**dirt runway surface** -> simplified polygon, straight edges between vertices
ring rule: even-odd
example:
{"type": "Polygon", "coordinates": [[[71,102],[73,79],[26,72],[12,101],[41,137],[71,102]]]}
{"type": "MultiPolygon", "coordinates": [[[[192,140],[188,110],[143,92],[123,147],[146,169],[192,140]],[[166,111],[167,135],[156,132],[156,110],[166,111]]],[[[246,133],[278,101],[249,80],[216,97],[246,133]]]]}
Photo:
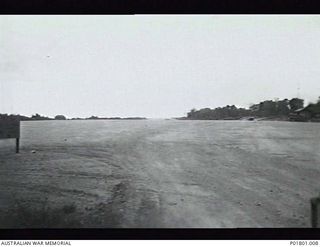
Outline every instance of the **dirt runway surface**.
{"type": "Polygon", "coordinates": [[[21,147],[19,155],[14,153],[14,140],[0,140],[0,227],[166,227],[196,227],[223,228],[246,227],[310,227],[310,198],[318,195],[320,191],[320,124],[313,123],[230,121],[197,121],[161,120],[115,121],[111,120],[87,121],[43,121],[21,122],[21,147]]]}

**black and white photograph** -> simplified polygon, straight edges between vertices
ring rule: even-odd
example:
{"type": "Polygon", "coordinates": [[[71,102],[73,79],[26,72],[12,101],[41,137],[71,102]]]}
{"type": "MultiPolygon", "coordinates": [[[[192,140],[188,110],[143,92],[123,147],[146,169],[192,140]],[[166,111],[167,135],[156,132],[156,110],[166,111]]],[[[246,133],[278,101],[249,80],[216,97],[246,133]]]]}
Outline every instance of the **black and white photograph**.
{"type": "Polygon", "coordinates": [[[1,15],[0,20],[0,229],[97,228],[208,228],[212,229],[259,228],[315,228],[319,226],[320,182],[320,15],[64,15],[1,15]]]}

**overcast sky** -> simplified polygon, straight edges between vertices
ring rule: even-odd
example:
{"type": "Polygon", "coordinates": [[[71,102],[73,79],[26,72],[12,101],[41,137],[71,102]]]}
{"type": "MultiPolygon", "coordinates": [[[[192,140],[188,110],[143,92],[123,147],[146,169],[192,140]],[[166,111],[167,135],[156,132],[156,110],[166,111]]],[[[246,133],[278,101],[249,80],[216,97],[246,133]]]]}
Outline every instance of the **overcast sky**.
{"type": "Polygon", "coordinates": [[[183,116],[192,108],[216,107],[230,104],[247,108],[251,103],[257,103],[265,99],[288,98],[299,96],[309,101],[316,101],[320,93],[320,16],[273,16],[225,16],[219,15],[203,16],[159,16],[0,16],[0,112],[19,113],[28,116],[35,113],[50,116],[61,114],[71,117],[87,117],[93,115],[110,117],[115,116],[172,117],[183,116]]]}

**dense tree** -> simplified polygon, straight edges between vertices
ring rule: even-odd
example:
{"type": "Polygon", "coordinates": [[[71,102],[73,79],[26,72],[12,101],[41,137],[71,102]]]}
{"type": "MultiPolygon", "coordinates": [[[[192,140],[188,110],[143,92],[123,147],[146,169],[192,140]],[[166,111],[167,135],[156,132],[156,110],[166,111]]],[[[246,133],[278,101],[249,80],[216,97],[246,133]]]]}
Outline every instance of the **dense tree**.
{"type": "Polygon", "coordinates": [[[294,98],[289,101],[288,99],[278,100],[280,99],[272,100],[266,100],[261,102],[257,104],[253,104],[247,109],[242,108],[238,108],[234,105],[228,105],[224,107],[218,107],[214,109],[204,108],[199,110],[193,109],[187,114],[187,119],[211,119],[215,120],[222,119],[239,119],[245,117],[253,116],[260,117],[287,117],[290,112],[303,107],[303,99],[294,98]]]}
{"type": "Polygon", "coordinates": [[[63,115],[56,115],[55,118],[55,120],[66,120],[66,117],[63,115]]]}
{"type": "Polygon", "coordinates": [[[297,110],[301,108],[303,108],[304,104],[304,100],[302,99],[296,98],[292,98],[289,102],[290,110],[293,111],[297,110]]]}
{"type": "Polygon", "coordinates": [[[267,100],[260,103],[259,111],[261,116],[265,116],[267,117],[277,115],[277,104],[276,102],[271,100],[267,100]]]}
{"type": "Polygon", "coordinates": [[[12,114],[11,115],[5,114],[0,114],[0,120],[17,120],[19,121],[28,120],[31,118],[24,116],[20,115],[16,115],[12,114]]]}
{"type": "Polygon", "coordinates": [[[248,116],[250,115],[250,111],[246,109],[242,108],[237,108],[236,106],[232,105],[233,106],[228,105],[227,106],[220,108],[222,107],[214,108],[216,109],[205,108],[198,110],[193,109],[187,114],[187,118],[190,119],[215,120],[222,119],[239,119],[242,117],[248,116]]]}
{"type": "Polygon", "coordinates": [[[30,120],[51,120],[51,118],[39,115],[37,112],[36,114],[32,115],[30,120]]]}
{"type": "Polygon", "coordinates": [[[96,116],[92,116],[88,118],[86,119],[98,119],[100,118],[96,116]]]}
{"type": "Polygon", "coordinates": [[[289,103],[288,99],[283,99],[285,100],[279,101],[277,103],[277,115],[281,116],[285,116],[289,114],[290,111],[289,107],[289,103]]]}

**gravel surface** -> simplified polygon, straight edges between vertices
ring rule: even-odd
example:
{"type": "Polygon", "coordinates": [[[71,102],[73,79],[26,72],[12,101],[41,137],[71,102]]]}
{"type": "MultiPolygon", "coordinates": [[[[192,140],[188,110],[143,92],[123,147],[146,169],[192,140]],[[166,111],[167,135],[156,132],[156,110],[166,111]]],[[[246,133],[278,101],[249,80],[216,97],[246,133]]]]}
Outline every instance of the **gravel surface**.
{"type": "Polygon", "coordinates": [[[163,227],[195,227],[224,228],[247,227],[310,227],[310,198],[318,195],[320,191],[320,123],[306,123],[255,121],[205,121],[159,120],[108,120],[76,121],[43,121],[21,122],[21,148],[19,154],[15,154],[14,140],[0,140],[0,228],[14,227],[163,227]]]}

